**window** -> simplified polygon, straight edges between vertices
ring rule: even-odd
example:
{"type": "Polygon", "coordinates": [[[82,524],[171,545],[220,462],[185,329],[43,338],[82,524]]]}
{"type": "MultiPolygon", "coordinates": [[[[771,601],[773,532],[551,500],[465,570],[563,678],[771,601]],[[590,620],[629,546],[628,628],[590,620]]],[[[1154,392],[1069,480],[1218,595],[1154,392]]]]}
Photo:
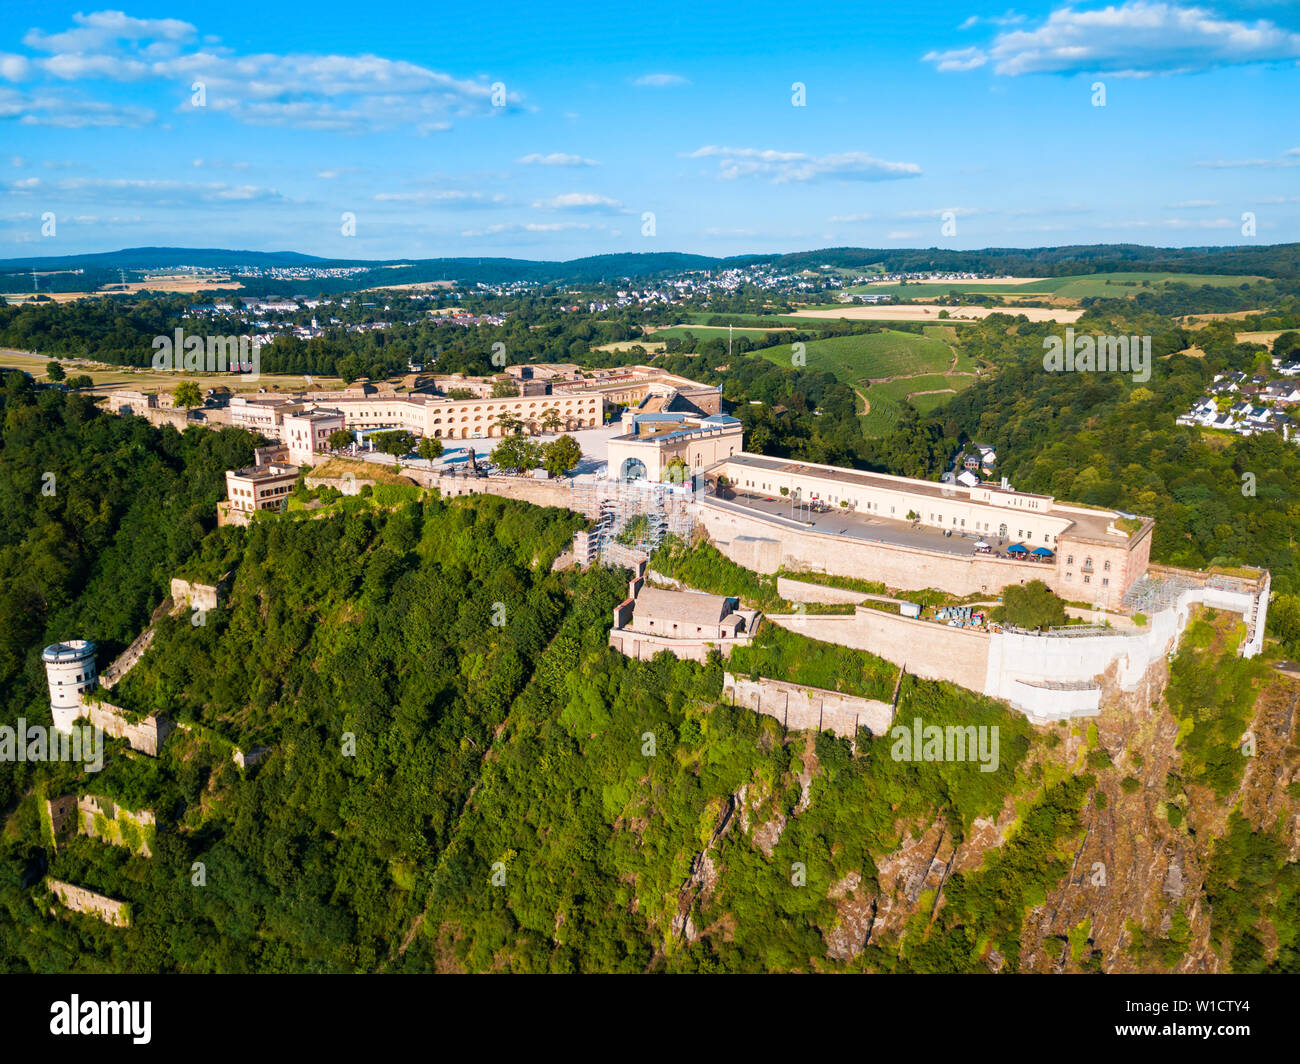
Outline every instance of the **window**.
{"type": "Polygon", "coordinates": [[[1101,582],[1103,587],[1108,587],[1109,583],[1108,578],[1103,578],[1101,582]]]}
{"type": "Polygon", "coordinates": [[[1085,574],[1083,579],[1085,584],[1090,583],[1090,575],[1085,574]]]}
{"type": "Polygon", "coordinates": [[[1074,565],[1074,560],[1073,555],[1069,555],[1067,558],[1067,565],[1074,565]]]}
{"type": "Polygon", "coordinates": [[[1104,562],[1103,567],[1105,571],[1110,571],[1111,567],[1111,562],[1108,560],[1104,562]]]}

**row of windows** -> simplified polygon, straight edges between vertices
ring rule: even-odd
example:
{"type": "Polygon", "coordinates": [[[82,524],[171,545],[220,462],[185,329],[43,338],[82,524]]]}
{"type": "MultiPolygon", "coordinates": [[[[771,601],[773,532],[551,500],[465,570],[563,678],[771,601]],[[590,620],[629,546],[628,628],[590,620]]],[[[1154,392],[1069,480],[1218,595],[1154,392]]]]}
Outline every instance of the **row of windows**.
{"type": "MultiPolygon", "coordinates": [[[[1091,580],[1091,576],[1085,573],[1083,577],[1083,582],[1086,584],[1090,584],[1091,580]]],[[[1109,578],[1102,578],[1101,583],[1101,587],[1109,587],[1109,578]]],[[[1073,573],[1067,571],[1064,578],[1068,581],[1072,580],[1073,573]]]]}
{"type": "MultiPolygon", "coordinates": [[[[1086,557],[1083,564],[1084,571],[1091,571],[1093,568],[1093,561],[1091,557],[1086,557]]],[[[1111,567],[1111,561],[1105,560],[1103,564],[1104,571],[1110,571],[1111,567]]],[[[1067,565],[1074,565],[1074,555],[1067,556],[1067,565]]]]}

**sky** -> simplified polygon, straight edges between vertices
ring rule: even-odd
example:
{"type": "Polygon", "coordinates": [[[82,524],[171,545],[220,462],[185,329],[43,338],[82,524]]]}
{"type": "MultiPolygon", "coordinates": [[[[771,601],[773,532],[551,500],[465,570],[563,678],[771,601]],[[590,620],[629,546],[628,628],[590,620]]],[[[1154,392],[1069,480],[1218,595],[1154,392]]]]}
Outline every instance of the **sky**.
{"type": "Polygon", "coordinates": [[[153,245],[296,251],[330,257],[389,259],[465,255],[558,259],[613,252],[775,253],[833,246],[975,248],[1130,242],[1169,247],[1300,241],[1300,4],[1286,0],[985,3],[979,0],[831,3],[514,3],[311,3],[133,4],[123,11],[49,0],[6,0],[0,31],[0,257],[72,254],[153,245]]]}

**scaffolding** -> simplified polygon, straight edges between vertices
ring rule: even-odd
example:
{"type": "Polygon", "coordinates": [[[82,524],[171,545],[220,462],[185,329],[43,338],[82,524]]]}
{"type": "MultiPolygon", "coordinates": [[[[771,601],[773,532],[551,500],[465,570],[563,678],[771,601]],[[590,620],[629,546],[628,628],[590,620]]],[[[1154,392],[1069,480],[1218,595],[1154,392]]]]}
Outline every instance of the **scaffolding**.
{"type": "Polygon", "coordinates": [[[659,484],[644,480],[625,481],[614,479],[580,478],[572,485],[573,508],[589,516],[593,522],[588,541],[588,557],[606,559],[615,545],[652,554],[669,534],[689,538],[697,521],[695,494],[690,485],[659,484]],[[626,542],[618,542],[621,535],[626,542]]]}
{"type": "Polygon", "coordinates": [[[1184,592],[1202,586],[1199,582],[1172,571],[1154,575],[1147,572],[1133,584],[1123,597],[1123,608],[1130,613],[1140,613],[1148,617],[1152,616],[1173,605],[1184,592]]]}

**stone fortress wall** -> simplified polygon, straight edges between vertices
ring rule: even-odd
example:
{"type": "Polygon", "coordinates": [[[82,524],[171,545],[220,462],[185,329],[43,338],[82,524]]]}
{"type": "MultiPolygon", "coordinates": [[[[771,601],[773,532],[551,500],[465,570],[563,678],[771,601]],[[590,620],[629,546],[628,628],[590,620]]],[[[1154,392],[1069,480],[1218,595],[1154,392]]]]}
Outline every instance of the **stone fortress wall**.
{"type": "MultiPolygon", "coordinates": [[[[1157,567],[1156,575],[1169,577],[1183,572],[1189,583],[1168,606],[1152,614],[1144,626],[1122,630],[1059,631],[1043,633],[965,629],[902,616],[892,611],[859,604],[853,615],[771,614],[768,620],[810,637],[872,652],[922,678],[947,681],[1005,701],[1037,722],[1099,714],[1106,677],[1111,674],[1121,691],[1138,691],[1152,667],[1174,651],[1195,607],[1202,606],[1241,614],[1248,628],[1241,653],[1249,658],[1261,650],[1270,583],[1267,571],[1256,584],[1157,567]]],[[[797,595],[799,587],[817,587],[789,580],[782,594],[797,595]]]]}
{"type": "Polygon", "coordinates": [[[731,703],[779,719],[787,730],[829,731],[855,741],[859,728],[865,728],[874,736],[884,735],[892,723],[894,707],[889,703],[834,691],[766,678],[749,679],[725,672],[722,697],[731,703]]]}
{"type": "Polygon", "coordinates": [[[129,927],[131,923],[130,904],[47,876],[46,886],[65,907],[71,910],[96,916],[110,925],[120,927],[129,927]]]}

